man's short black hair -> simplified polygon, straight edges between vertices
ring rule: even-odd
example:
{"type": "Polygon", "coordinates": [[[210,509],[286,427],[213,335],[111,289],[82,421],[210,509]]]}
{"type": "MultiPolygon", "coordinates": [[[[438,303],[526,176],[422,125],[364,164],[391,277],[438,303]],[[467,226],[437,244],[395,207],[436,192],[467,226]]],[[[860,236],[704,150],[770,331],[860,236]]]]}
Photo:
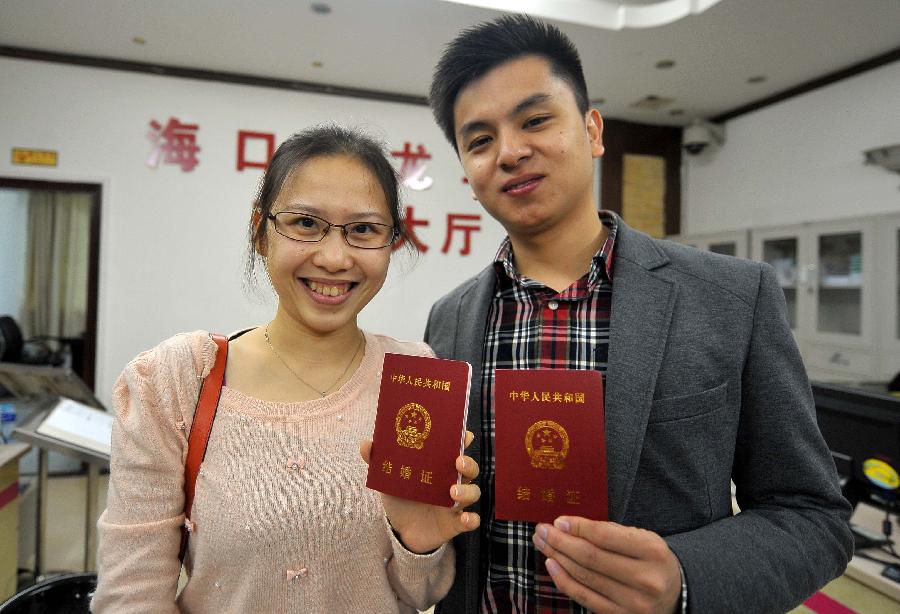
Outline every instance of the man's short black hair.
{"type": "Polygon", "coordinates": [[[589,100],[581,63],[577,50],[569,38],[556,27],[524,15],[507,15],[492,21],[479,24],[462,31],[455,39],[448,44],[435,70],[430,90],[429,101],[436,120],[451,145],[456,149],[454,118],[454,106],[460,91],[499,65],[524,56],[535,55],[548,59],[553,74],[566,82],[573,92],[579,110],[583,114],[589,110],[589,100]]]}

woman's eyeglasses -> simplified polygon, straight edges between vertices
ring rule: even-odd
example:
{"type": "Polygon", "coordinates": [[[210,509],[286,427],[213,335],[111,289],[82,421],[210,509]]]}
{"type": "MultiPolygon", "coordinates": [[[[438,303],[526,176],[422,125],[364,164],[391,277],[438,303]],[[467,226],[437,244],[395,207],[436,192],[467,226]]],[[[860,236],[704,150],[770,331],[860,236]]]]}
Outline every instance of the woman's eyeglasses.
{"type": "Polygon", "coordinates": [[[308,214],[288,211],[284,211],[273,214],[268,214],[267,218],[273,221],[276,232],[289,239],[301,242],[319,242],[326,236],[332,227],[340,228],[345,241],[348,245],[363,249],[380,249],[392,245],[399,236],[399,230],[390,225],[364,221],[350,222],[343,224],[334,224],[322,218],[308,214]]]}

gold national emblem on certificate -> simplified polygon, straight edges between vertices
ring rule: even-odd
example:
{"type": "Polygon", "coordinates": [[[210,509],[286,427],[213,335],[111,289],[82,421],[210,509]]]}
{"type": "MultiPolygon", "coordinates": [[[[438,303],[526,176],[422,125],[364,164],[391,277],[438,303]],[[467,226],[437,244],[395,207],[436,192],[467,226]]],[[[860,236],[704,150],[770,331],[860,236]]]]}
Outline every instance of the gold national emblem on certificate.
{"type": "Polygon", "coordinates": [[[528,430],[525,439],[525,446],[533,467],[540,469],[553,469],[560,470],[564,468],[569,449],[570,441],[566,430],[556,422],[549,420],[545,420],[534,423],[528,430]]]}
{"type": "Polygon", "coordinates": [[[397,435],[397,443],[401,446],[414,449],[422,449],[431,431],[431,418],[427,410],[417,403],[409,403],[400,408],[397,414],[395,424],[397,435]]]}

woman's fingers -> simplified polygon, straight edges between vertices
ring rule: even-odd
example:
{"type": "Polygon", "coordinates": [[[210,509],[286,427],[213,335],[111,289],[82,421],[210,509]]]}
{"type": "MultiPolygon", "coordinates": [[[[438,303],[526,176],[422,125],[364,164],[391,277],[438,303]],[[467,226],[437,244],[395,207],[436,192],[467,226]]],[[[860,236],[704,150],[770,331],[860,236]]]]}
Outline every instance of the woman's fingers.
{"type": "Polygon", "coordinates": [[[475,484],[456,484],[451,487],[451,498],[461,507],[466,507],[474,503],[479,500],[481,494],[480,487],[475,484]]]}
{"type": "Polygon", "coordinates": [[[471,458],[472,457],[460,455],[456,460],[456,469],[462,476],[463,482],[467,483],[473,481],[479,475],[480,469],[477,462],[471,458]]]}
{"type": "Polygon", "coordinates": [[[361,440],[359,449],[361,457],[368,466],[370,460],[372,445],[373,443],[371,439],[361,440]]]}

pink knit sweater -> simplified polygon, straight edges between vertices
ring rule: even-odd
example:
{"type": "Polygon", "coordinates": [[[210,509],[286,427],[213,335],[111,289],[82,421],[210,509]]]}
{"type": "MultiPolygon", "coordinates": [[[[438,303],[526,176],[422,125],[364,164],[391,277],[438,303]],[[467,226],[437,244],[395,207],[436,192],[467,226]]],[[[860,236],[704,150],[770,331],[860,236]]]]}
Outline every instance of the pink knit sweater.
{"type": "Polygon", "coordinates": [[[428,555],[413,555],[397,541],[385,519],[378,494],[365,488],[366,467],[358,452],[359,441],[372,435],[384,352],[432,355],[424,343],[406,343],[367,333],[365,354],[354,376],[337,391],[320,400],[293,403],[265,402],[225,387],[197,484],[192,516],[195,526],[184,565],[191,579],[176,599],[180,529],[183,524],[183,472],[189,433],[200,382],[213,366],[216,348],[206,332],[177,335],[131,361],[113,389],[116,415],[113,431],[111,473],[107,506],[99,521],[99,583],[92,604],[94,613],[277,613],[411,612],[426,608],[444,596],[453,580],[455,556],[450,543],[428,555]]]}

